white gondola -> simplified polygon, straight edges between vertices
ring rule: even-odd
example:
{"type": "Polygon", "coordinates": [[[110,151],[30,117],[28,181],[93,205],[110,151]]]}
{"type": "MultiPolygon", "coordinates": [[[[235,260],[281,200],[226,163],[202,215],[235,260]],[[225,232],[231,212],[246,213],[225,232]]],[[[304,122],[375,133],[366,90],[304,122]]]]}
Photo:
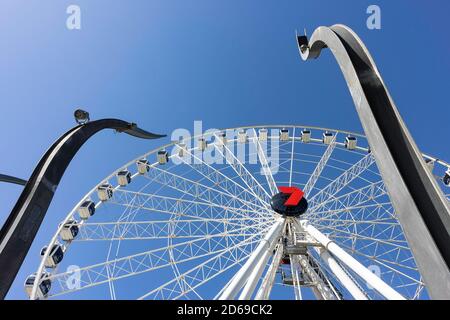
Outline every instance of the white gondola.
{"type": "Polygon", "coordinates": [[[128,185],[131,181],[131,173],[127,170],[122,170],[117,173],[117,179],[118,183],[120,186],[124,186],[128,185]]]}
{"type": "Polygon", "coordinates": [[[205,150],[207,146],[207,142],[206,142],[205,138],[202,137],[198,139],[198,148],[200,151],[204,151],[205,150]]]}
{"type": "Polygon", "coordinates": [[[111,184],[107,183],[102,183],[97,189],[98,198],[102,201],[106,201],[112,198],[113,194],[113,188],[111,184]]]}
{"type": "Polygon", "coordinates": [[[164,164],[168,163],[169,159],[169,156],[168,151],[164,150],[159,150],[157,153],[157,160],[160,165],[164,165],[164,164]]]}
{"type": "Polygon", "coordinates": [[[228,141],[226,134],[227,133],[223,131],[218,134],[220,145],[224,146],[227,145],[228,141]]]}
{"type": "MultiPolygon", "coordinates": [[[[46,298],[51,288],[51,280],[47,278],[49,274],[45,273],[42,275],[42,279],[37,287],[36,296],[39,299],[46,298]]],[[[29,297],[31,297],[34,284],[36,280],[36,274],[31,274],[33,275],[28,276],[25,282],[25,290],[29,297]]]]}
{"type": "Polygon", "coordinates": [[[70,241],[72,240],[78,235],[79,229],[77,221],[73,220],[68,220],[63,226],[61,231],[60,232],[60,237],[65,241],[70,241]]]}
{"type": "Polygon", "coordinates": [[[85,200],[81,205],[78,210],[79,215],[81,219],[86,220],[88,219],[95,214],[95,204],[94,202],[90,200],[85,200]]]}
{"type": "Polygon", "coordinates": [[[327,131],[323,133],[323,135],[322,142],[327,145],[328,145],[332,142],[333,138],[333,134],[330,132],[327,131]]]}
{"type": "Polygon", "coordinates": [[[247,135],[246,131],[242,129],[238,133],[238,143],[244,144],[242,143],[247,143],[247,135]]]}
{"type": "MultiPolygon", "coordinates": [[[[50,268],[55,268],[59,262],[60,263],[63,259],[64,255],[64,252],[62,246],[58,244],[54,244],[45,261],[45,267],[50,268]]],[[[42,258],[45,254],[48,248],[47,246],[46,246],[42,248],[40,254],[42,258]]]]}
{"type": "Polygon", "coordinates": [[[448,169],[445,173],[443,178],[443,182],[446,186],[450,186],[450,169],[448,169]]]}
{"type": "Polygon", "coordinates": [[[187,151],[186,144],[184,143],[178,143],[178,155],[181,159],[182,158],[186,155],[187,151]]]}
{"type": "Polygon", "coordinates": [[[259,141],[263,142],[268,140],[268,130],[265,128],[263,128],[259,130],[259,141]]]}
{"type": "Polygon", "coordinates": [[[138,169],[139,174],[144,174],[148,173],[149,169],[149,161],[147,159],[143,158],[144,159],[137,160],[136,164],[138,169]]]}
{"type": "Polygon", "coordinates": [[[357,138],[353,136],[347,136],[345,139],[345,148],[352,150],[356,149],[357,143],[357,138]]]}
{"type": "Polygon", "coordinates": [[[288,141],[289,139],[289,130],[284,128],[280,130],[280,141],[288,141]]]}
{"type": "Polygon", "coordinates": [[[303,143],[309,143],[311,140],[311,131],[306,129],[304,129],[303,131],[302,129],[301,135],[301,139],[303,143]]]}

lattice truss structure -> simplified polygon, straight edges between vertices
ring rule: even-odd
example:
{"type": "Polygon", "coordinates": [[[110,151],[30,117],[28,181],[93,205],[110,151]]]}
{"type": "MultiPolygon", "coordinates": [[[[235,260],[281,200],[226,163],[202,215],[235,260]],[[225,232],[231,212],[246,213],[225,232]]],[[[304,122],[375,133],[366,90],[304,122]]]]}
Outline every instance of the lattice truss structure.
{"type": "MultiPolygon", "coordinates": [[[[65,258],[56,265],[50,267],[51,249],[41,258],[31,298],[160,299],[210,299],[219,297],[279,217],[270,207],[270,199],[279,186],[296,186],[303,189],[309,205],[306,213],[300,216],[367,268],[376,274],[389,286],[407,299],[427,299],[427,291],[389,199],[375,162],[364,136],[348,132],[319,128],[294,126],[288,127],[267,127],[267,140],[260,134],[262,127],[249,127],[227,132],[226,138],[219,132],[168,145],[132,161],[113,173],[88,193],[60,224],[48,247],[60,246],[65,258]],[[80,216],[79,207],[88,200],[95,204],[95,214],[86,219],[80,216]],[[111,197],[105,201],[100,200],[97,188],[106,182],[112,184],[111,197]],[[117,173],[125,170],[130,171],[131,181],[122,187],[116,180],[117,173]],[[68,222],[79,231],[72,239],[63,238],[62,233],[68,222]],[[143,158],[149,159],[145,172],[138,172],[136,161],[143,158]],[[40,296],[40,284],[46,280],[52,284],[49,292],[40,296]],[[345,142],[348,136],[357,138],[357,145],[350,148],[345,142]],[[311,139],[302,138],[302,132],[310,131],[311,139]],[[168,158],[161,160],[162,149],[168,151],[168,158]]],[[[257,297],[257,290],[270,285],[272,298],[311,298],[350,299],[354,298],[319,254],[323,248],[317,241],[306,241],[304,253],[291,255],[285,252],[289,242],[298,241],[301,233],[300,224],[289,220],[276,240],[251,298],[257,297]],[[272,280],[264,283],[271,276],[272,280]]],[[[357,273],[338,261],[339,266],[368,300],[385,298],[357,273]]],[[[441,178],[449,168],[446,162],[425,156],[445,192],[441,178]]]]}

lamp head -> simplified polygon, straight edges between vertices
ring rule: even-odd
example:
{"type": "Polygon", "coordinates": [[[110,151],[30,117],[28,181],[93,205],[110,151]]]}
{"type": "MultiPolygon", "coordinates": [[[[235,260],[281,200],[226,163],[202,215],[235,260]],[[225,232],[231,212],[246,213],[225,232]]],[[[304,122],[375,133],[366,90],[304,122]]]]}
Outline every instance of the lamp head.
{"type": "Polygon", "coordinates": [[[89,113],[88,112],[81,109],[77,109],[74,113],[75,121],[79,124],[84,124],[90,121],[89,113]]]}

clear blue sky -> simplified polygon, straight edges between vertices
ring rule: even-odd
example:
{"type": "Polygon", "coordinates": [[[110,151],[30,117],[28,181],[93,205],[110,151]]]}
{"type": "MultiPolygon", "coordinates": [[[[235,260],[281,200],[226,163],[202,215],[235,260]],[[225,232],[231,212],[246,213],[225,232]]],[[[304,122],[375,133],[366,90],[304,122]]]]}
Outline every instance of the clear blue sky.
{"type": "MultiPolygon", "coordinates": [[[[450,119],[448,96],[450,88],[450,49],[448,19],[450,4],[449,0],[417,1],[397,0],[391,1],[161,1],[71,0],[47,1],[1,0],[0,6],[0,103],[2,122],[0,129],[0,172],[27,178],[44,152],[55,139],[74,124],[72,113],[79,106],[88,110],[93,118],[116,117],[135,122],[151,131],[170,134],[176,128],[192,128],[194,120],[202,120],[206,129],[256,124],[305,124],[351,130],[361,132],[361,128],[344,80],[329,51],[316,61],[305,63],[299,58],[294,35],[294,30],[306,28],[309,34],[318,26],[339,23],[347,24],[359,34],[371,52],[398,108],[422,151],[450,161],[448,124],[450,119]],[[366,8],[371,4],[379,4],[382,14],[382,30],[366,29],[366,8]],[[75,3],[81,7],[81,30],[67,30],[66,25],[66,7],[75,3]]],[[[23,283],[26,275],[36,270],[38,263],[38,251],[52,235],[58,223],[93,185],[127,161],[168,141],[144,141],[104,131],[87,143],[73,161],[62,181],[38,236],[10,293],[10,298],[25,298],[23,283]]],[[[21,190],[19,186],[0,184],[0,221],[5,220],[21,190]]]]}

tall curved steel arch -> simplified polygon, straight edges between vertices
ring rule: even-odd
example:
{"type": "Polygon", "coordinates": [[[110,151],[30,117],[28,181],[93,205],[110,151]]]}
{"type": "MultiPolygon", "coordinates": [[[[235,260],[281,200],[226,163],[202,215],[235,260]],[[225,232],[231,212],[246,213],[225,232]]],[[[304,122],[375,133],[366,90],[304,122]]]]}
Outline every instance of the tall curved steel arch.
{"type": "Polygon", "coordinates": [[[306,60],[318,58],[323,48],[329,48],[337,61],[347,83],[363,127],[395,210],[430,295],[434,299],[450,299],[450,211],[448,202],[427,168],[418,148],[401,117],[368,50],[358,36],[349,27],[342,25],[335,25],[331,27],[320,27],[315,30],[308,43],[306,36],[297,37],[301,57],[306,60]]]}
{"type": "Polygon", "coordinates": [[[146,139],[153,139],[163,137],[163,135],[159,135],[148,132],[139,128],[136,124],[117,119],[101,119],[76,126],[65,133],[50,147],[38,163],[13,209],[0,231],[0,299],[4,299],[26,255],[43,220],[61,179],[70,162],[81,147],[87,140],[98,132],[105,129],[113,129],[119,132],[123,132],[136,137],[146,139]]]}

